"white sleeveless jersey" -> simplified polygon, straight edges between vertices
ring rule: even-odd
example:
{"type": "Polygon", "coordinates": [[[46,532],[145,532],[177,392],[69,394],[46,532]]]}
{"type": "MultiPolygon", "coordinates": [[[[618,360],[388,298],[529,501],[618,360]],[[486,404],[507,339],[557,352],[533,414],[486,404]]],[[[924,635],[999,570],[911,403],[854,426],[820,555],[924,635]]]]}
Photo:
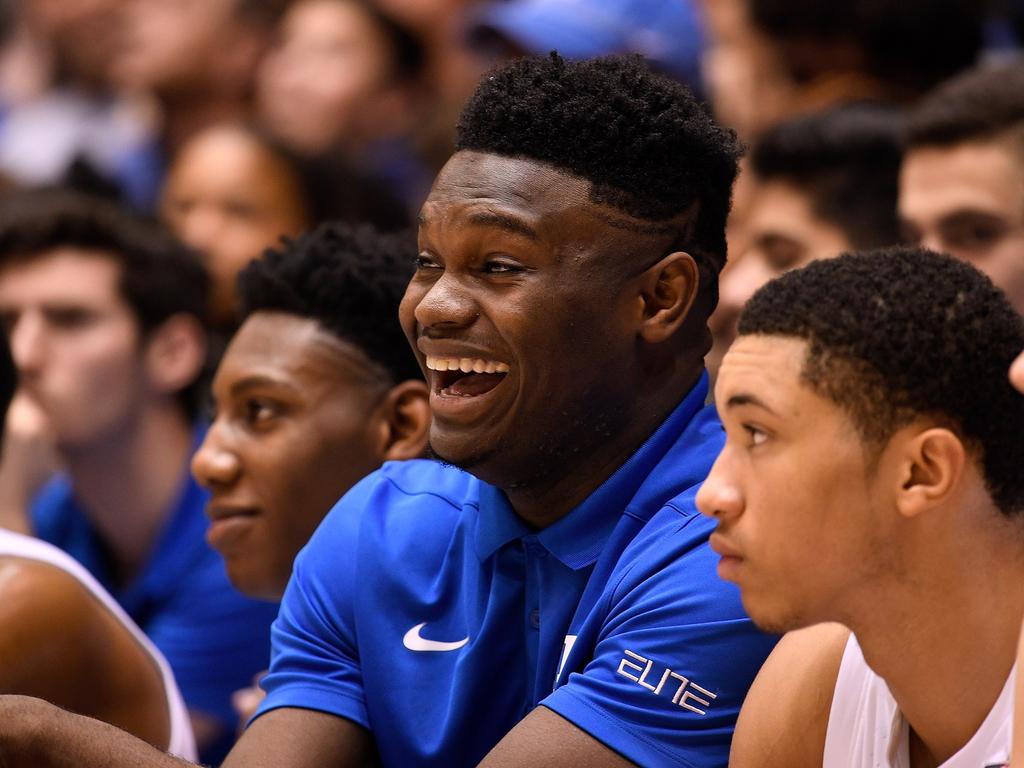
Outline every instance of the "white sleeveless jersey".
{"type": "MultiPolygon", "coordinates": [[[[909,768],[909,727],[884,681],[870,669],[852,632],[845,649],[837,679],[826,734],[823,768],[909,768]]],[[[1014,705],[1015,665],[998,699],[981,726],[967,743],[939,768],[1001,768],[1009,763],[1014,705]]]]}
{"type": "Polygon", "coordinates": [[[160,652],[109,594],[84,567],[64,552],[43,541],[9,531],[0,529],[0,556],[8,556],[44,562],[68,573],[93,594],[106,608],[132,635],[154,660],[162,676],[170,717],[170,739],[166,748],[168,752],[192,761],[196,760],[196,748],[187,710],[168,663],[160,652]]]}

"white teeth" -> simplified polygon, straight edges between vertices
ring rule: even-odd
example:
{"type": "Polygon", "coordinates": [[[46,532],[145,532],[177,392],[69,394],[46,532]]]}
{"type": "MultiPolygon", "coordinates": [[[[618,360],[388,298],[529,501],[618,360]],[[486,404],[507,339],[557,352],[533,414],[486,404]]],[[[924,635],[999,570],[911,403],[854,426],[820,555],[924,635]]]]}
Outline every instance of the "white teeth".
{"type": "Polygon", "coordinates": [[[440,371],[453,371],[457,370],[467,373],[506,373],[510,370],[506,363],[475,358],[448,358],[427,356],[426,365],[429,370],[440,371]]]}

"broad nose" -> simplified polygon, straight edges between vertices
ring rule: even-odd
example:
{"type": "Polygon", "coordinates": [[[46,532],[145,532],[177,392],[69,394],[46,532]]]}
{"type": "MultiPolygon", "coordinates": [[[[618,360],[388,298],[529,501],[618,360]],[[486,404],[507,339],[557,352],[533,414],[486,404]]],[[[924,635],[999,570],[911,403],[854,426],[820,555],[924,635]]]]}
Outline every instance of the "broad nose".
{"type": "Polygon", "coordinates": [[[192,458],[191,469],[193,475],[199,484],[210,490],[222,489],[230,486],[237,481],[241,473],[241,462],[226,437],[227,430],[219,424],[219,420],[215,420],[209,429],[200,447],[192,458]]]}
{"type": "Polygon", "coordinates": [[[744,498],[736,479],[729,446],[727,444],[716,460],[708,476],[697,493],[696,504],[701,513],[720,521],[735,519],[742,514],[744,507],[744,498]]]}
{"type": "Polygon", "coordinates": [[[418,325],[425,330],[448,330],[469,327],[479,316],[478,307],[467,286],[455,276],[445,271],[420,298],[414,309],[414,316],[418,325]]]}

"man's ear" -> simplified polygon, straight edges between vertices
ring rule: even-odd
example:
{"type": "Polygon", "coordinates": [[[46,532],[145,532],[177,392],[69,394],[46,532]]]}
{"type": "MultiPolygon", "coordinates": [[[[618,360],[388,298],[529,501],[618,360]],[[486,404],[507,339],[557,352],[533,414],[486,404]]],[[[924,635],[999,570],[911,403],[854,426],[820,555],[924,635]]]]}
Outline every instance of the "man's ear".
{"type": "Polygon", "coordinates": [[[204,366],[207,347],[206,334],[199,320],[190,314],[180,313],[170,317],[149,334],[144,353],[146,370],[151,383],[160,393],[173,394],[186,388],[198,378],[204,366]]]}
{"type": "Polygon", "coordinates": [[[430,423],[429,390],[422,380],[406,380],[391,388],[378,407],[377,421],[381,461],[402,460],[423,457],[426,448],[430,423]]]}
{"type": "Polygon", "coordinates": [[[685,321],[696,297],[699,285],[698,268],[693,258],[687,252],[677,251],[666,256],[642,274],[638,299],[641,316],[639,332],[644,341],[658,343],[671,338],[685,321]]]}
{"type": "Polygon", "coordinates": [[[897,509],[904,517],[913,517],[947,501],[957,492],[967,459],[967,452],[960,438],[949,429],[934,427],[915,433],[910,433],[898,438],[899,444],[900,462],[897,477],[899,486],[896,490],[897,509]]]}

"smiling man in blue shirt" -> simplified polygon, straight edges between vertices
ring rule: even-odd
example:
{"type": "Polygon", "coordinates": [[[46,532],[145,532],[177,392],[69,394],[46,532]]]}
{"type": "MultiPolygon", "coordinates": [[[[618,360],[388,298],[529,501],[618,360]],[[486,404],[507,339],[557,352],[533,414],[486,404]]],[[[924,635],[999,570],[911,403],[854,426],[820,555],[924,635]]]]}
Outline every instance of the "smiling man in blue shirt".
{"type": "MultiPolygon", "coordinates": [[[[650,73],[638,57],[570,63],[555,56],[516,62],[485,78],[460,120],[459,150],[441,172],[421,213],[418,267],[401,307],[402,323],[428,376],[432,414],[431,445],[442,462],[390,463],[349,491],[299,555],[276,625],[266,701],[227,761],[229,768],[355,766],[378,759],[386,766],[724,766],[739,705],[775,638],[758,633],[743,612],[736,589],[718,579],[707,539],[712,526],[695,509],[694,496],[723,443],[720,423],[703,404],[708,391],[702,358],[711,344],[706,325],[725,255],[724,227],[736,165],[736,143],[680,85],[650,73]]],[[[137,765],[179,765],[87,722],[25,701],[0,700],[0,751],[35,759],[34,765],[61,765],[55,744],[73,748],[77,767],[129,755],[137,765]],[[16,728],[27,710],[36,727],[16,728]]]]}

